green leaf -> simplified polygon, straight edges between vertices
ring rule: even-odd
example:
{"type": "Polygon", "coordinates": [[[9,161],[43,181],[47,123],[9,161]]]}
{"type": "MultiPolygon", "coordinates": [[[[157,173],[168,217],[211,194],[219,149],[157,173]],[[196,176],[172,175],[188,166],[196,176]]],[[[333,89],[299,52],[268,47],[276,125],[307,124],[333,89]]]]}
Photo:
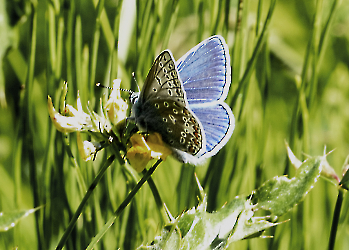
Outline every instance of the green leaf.
{"type": "Polygon", "coordinates": [[[206,207],[203,201],[197,208],[193,208],[181,215],[172,223],[163,229],[160,236],[156,237],[152,244],[147,246],[142,246],[138,249],[179,249],[183,250],[196,249],[200,250],[205,249],[224,249],[232,242],[244,239],[248,237],[255,237],[259,236],[261,231],[276,225],[276,224],[266,221],[264,217],[254,218],[253,206],[250,199],[237,197],[227,204],[218,211],[211,213],[204,211],[206,207]]]}
{"type": "Polygon", "coordinates": [[[300,163],[289,149],[289,155],[296,168],[296,176],[290,179],[285,176],[275,177],[267,181],[255,192],[254,197],[257,201],[254,206],[250,198],[243,197],[237,197],[228,203],[217,212],[210,213],[206,212],[207,202],[207,197],[197,179],[202,200],[198,206],[189,210],[175,219],[161,231],[161,235],[155,238],[151,245],[146,246],[142,246],[138,249],[179,249],[183,250],[192,249],[226,249],[231,242],[261,236],[264,230],[278,224],[267,221],[270,217],[276,221],[278,216],[282,215],[298,204],[313,187],[323,170],[329,166],[326,160],[326,154],[322,156],[312,157],[300,163]],[[269,210],[272,216],[262,217],[254,217],[254,212],[259,209],[269,210]]]}
{"type": "Polygon", "coordinates": [[[313,157],[303,162],[297,170],[296,176],[291,179],[287,178],[286,176],[276,177],[272,179],[265,182],[261,187],[257,189],[255,196],[258,200],[257,208],[268,210],[275,216],[280,216],[284,214],[289,210],[300,202],[303,198],[310,190],[318,179],[320,175],[321,169],[321,157],[313,157]]]}
{"type": "Polygon", "coordinates": [[[13,227],[22,219],[26,217],[30,214],[33,213],[41,207],[38,208],[20,211],[4,212],[0,212],[0,232],[3,232],[8,230],[13,227]]]}
{"type": "Polygon", "coordinates": [[[180,249],[180,233],[177,232],[179,231],[174,228],[176,228],[175,224],[173,224],[164,227],[161,232],[161,236],[156,237],[155,239],[150,246],[141,246],[138,248],[139,250],[144,249],[158,249],[165,250],[180,249]]]}

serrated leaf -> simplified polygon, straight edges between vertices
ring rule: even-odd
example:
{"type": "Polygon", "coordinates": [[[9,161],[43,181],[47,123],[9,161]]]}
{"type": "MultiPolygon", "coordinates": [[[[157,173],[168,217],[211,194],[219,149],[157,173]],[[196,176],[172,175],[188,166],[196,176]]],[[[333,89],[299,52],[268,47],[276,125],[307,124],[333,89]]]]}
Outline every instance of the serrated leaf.
{"type": "Polygon", "coordinates": [[[267,229],[276,225],[278,224],[274,223],[273,223],[266,220],[265,217],[261,217],[257,218],[255,217],[251,217],[251,213],[252,211],[245,210],[240,216],[238,223],[234,231],[229,240],[231,242],[242,240],[248,238],[253,238],[261,236],[262,232],[267,229]]]}
{"type": "Polygon", "coordinates": [[[276,177],[264,183],[256,192],[254,196],[259,202],[255,205],[252,204],[251,200],[247,198],[237,197],[216,212],[212,213],[206,213],[206,196],[198,182],[199,188],[202,192],[203,201],[195,208],[190,209],[185,213],[181,215],[173,222],[162,230],[161,235],[156,238],[151,245],[142,247],[140,249],[179,249],[184,250],[201,249],[226,249],[231,242],[249,238],[260,237],[264,230],[278,224],[267,221],[265,217],[254,217],[254,212],[258,209],[269,210],[275,219],[297,205],[312,188],[320,176],[326,157],[326,156],[313,157],[297,165],[296,177],[290,179],[285,176],[276,177]]]}
{"type": "Polygon", "coordinates": [[[171,225],[166,226],[162,229],[161,234],[160,236],[155,237],[154,241],[148,246],[141,246],[137,248],[137,250],[141,250],[145,249],[152,250],[166,250],[179,249],[180,239],[180,234],[177,229],[175,224],[171,224],[171,225]]]}
{"type": "Polygon", "coordinates": [[[284,214],[300,202],[303,198],[311,189],[320,176],[321,170],[321,157],[313,157],[303,162],[301,166],[297,169],[296,176],[291,179],[287,178],[286,176],[276,177],[272,179],[265,182],[261,187],[257,189],[255,196],[258,200],[256,207],[261,209],[268,210],[275,216],[280,216],[284,214]]]}
{"type": "Polygon", "coordinates": [[[19,221],[27,216],[32,213],[33,213],[40,208],[34,208],[36,209],[32,209],[20,211],[4,212],[0,212],[0,232],[3,232],[8,230],[16,225],[19,221]]]}
{"type": "Polygon", "coordinates": [[[150,246],[143,246],[138,249],[179,249],[184,250],[225,249],[231,242],[243,239],[253,235],[260,236],[260,232],[277,224],[268,222],[262,218],[253,218],[254,213],[253,210],[254,206],[252,205],[250,200],[246,198],[237,197],[216,212],[210,213],[202,210],[200,204],[197,209],[193,208],[177,218],[172,225],[173,230],[168,230],[172,226],[167,226],[167,230],[163,229],[161,235],[157,237],[150,246]]]}
{"type": "Polygon", "coordinates": [[[236,198],[218,211],[213,213],[208,213],[205,211],[191,210],[182,215],[178,222],[178,226],[183,232],[181,244],[181,249],[211,249],[211,244],[217,245],[217,240],[221,243],[228,239],[229,236],[238,220],[240,214],[244,211],[246,200],[245,198],[236,198]],[[190,225],[189,230],[187,225],[190,225]]]}

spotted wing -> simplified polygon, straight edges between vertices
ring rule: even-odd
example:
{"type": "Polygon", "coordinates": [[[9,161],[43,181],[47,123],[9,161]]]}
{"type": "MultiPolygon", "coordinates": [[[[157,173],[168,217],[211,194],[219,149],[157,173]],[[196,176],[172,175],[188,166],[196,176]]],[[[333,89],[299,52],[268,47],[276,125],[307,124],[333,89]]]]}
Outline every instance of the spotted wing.
{"type": "Polygon", "coordinates": [[[185,94],[183,88],[172,54],[169,50],[165,50],[157,57],[153,64],[151,69],[148,74],[141,92],[140,97],[145,101],[162,98],[168,100],[174,100],[178,102],[183,103],[183,105],[187,105],[185,94]]]}
{"type": "MultiPolygon", "coordinates": [[[[165,50],[155,60],[149,72],[139,98],[133,107],[136,119],[147,132],[158,132],[162,137],[163,141],[173,148],[187,153],[191,155],[195,155],[205,151],[206,142],[201,123],[193,112],[189,109],[182,83],[179,76],[171,51],[165,50]]],[[[182,160],[184,158],[177,156],[182,160]]]]}
{"type": "Polygon", "coordinates": [[[163,141],[169,145],[174,148],[192,155],[196,155],[204,151],[205,151],[205,137],[201,128],[202,126],[200,122],[197,118],[193,112],[186,107],[177,102],[172,100],[162,99],[155,99],[151,101],[151,102],[158,111],[158,116],[161,120],[157,118],[156,130],[158,130],[162,136],[163,141]]]}

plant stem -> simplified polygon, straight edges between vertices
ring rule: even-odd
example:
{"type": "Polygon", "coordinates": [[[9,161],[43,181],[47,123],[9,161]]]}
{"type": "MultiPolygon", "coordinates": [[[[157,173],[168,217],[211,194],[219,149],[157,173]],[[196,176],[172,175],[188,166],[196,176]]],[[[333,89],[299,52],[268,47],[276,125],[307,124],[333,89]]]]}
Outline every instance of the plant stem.
{"type": "Polygon", "coordinates": [[[114,213],[114,214],[107,222],[100,231],[93,239],[89,245],[86,249],[87,250],[91,250],[93,249],[95,244],[100,240],[109,228],[109,227],[113,225],[115,220],[121,213],[130,203],[133,198],[143,185],[151,176],[157,167],[162,161],[160,158],[146,173],[145,173],[143,177],[132,190],[114,213]]]}
{"type": "Polygon", "coordinates": [[[331,231],[330,235],[328,248],[329,250],[333,250],[334,248],[335,240],[337,231],[341,208],[342,207],[343,199],[344,194],[343,189],[340,188],[338,193],[337,200],[333,216],[331,231]]]}
{"type": "Polygon", "coordinates": [[[63,235],[56,248],[56,250],[58,250],[62,249],[66,242],[76,223],[81,213],[93,191],[108,168],[112,163],[116,157],[113,155],[108,158],[106,162],[103,166],[90,186],[75,213],[63,235]]]}

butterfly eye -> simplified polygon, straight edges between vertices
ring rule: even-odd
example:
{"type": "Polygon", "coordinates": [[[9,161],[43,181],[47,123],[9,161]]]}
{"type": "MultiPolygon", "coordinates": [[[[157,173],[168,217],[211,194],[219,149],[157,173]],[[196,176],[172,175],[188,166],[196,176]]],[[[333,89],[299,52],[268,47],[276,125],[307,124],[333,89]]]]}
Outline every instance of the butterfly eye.
{"type": "Polygon", "coordinates": [[[166,122],[167,122],[167,118],[163,118],[163,121],[166,122]]]}
{"type": "Polygon", "coordinates": [[[154,90],[152,91],[157,92],[157,89],[155,88],[152,89],[154,90]]]}
{"type": "Polygon", "coordinates": [[[168,93],[171,97],[172,96],[172,92],[169,88],[168,93]]]}
{"type": "Polygon", "coordinates": [[[169,103],[168,102],[164,102],[165,107],[169,108],[167,107],[169,107],[169,103]]]}
{"type": "Polygon", "coordinates": [[[176,114],[178,114],[178,111],[175,109],[173,109],[173,113],[176,114]]]}
{"type": "Polygon", "coordinates": [[[157,103],[156,102],[154,106],[158,109],[160,108],[159,104],[157,103]]]}
{"type": "Polygon", "coordinates": [[[182,137],[186,137],[186,133],[182,131],[181,134],[182,137]]]}
{"type": "Polygon", "coordinates": [[[163,68],[163,72],[166,74],[167,73],[167,69],[165,68],[163,68]]]}
{"type": "Polygon", "coordinates": [[[163,63],[161,62],[159,62],[159,66],[162,67],[163,67],[163,63]]]}

